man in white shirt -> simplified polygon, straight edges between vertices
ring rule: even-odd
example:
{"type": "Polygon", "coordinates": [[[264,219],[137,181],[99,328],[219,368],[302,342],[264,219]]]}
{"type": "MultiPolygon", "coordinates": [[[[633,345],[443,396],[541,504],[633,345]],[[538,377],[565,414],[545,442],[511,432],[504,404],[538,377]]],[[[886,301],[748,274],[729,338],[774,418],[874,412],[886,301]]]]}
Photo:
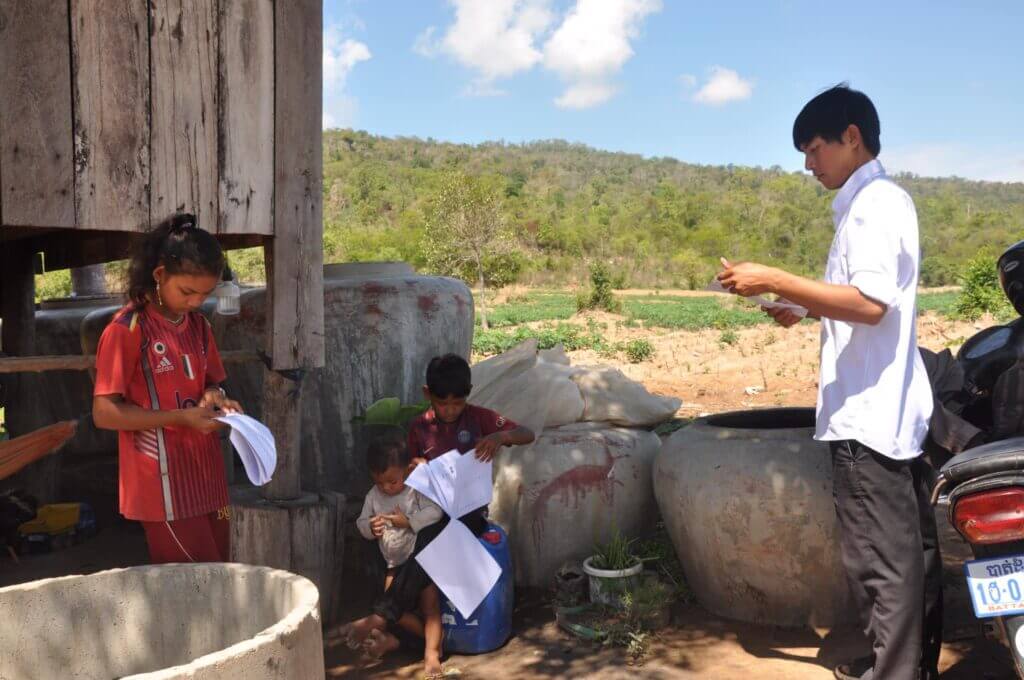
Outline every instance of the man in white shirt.
{"type": "MultiPolygon", "coordinates": [[[[937,678],[942,619],[941,562],[928,488],[934,472],[921,454],[933,403],[929,382],[916,343],[916,292],[920,256],[916,213],[912,199],[887,177],[878,160],[880,123],[869,97],[842,84],[821,93],[806,105],[794,122],[793,143],[805,156],[805,166],[827,189],[838,190],[832,205],[836,232],[828,258],[824,281],[814,281],[756,263],[728,264],[718,277],[724,287],[744,297],[771,292],[808,309],[811,316],[821,319],[821,357],[815,439],[830,442],[833,464],[835,505],[839,521],[842,558],[859,613],[872,646],[872,656],[836,668],[837,679],[911,680],[937,678]]],[[[786,328],[801,320],[790,308],[764,310],[786,328]]]]}

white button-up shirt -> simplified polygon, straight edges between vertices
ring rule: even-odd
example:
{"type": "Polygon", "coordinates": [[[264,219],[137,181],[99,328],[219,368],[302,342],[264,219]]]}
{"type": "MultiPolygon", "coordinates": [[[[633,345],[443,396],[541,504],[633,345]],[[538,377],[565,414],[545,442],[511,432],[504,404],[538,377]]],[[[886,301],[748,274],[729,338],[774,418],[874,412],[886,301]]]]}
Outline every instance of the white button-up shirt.
{"type": "Polygon", "coordinates": [[[832,203],[836,232],[828,258],[825,279],[828,283],[855,286],[866,296],[887,306],[881,321],[876,325],[821,319],[821,357],[815,439],[826,441],[851,439],[893,459],[909,459],[920,454],[934,403],[929,382],[917,347],[916,326],[916,292],[920,256],[917,216],[911,197],[887,177],[881,164],[875,159],[857,169],[840,190],[832,203]]]}

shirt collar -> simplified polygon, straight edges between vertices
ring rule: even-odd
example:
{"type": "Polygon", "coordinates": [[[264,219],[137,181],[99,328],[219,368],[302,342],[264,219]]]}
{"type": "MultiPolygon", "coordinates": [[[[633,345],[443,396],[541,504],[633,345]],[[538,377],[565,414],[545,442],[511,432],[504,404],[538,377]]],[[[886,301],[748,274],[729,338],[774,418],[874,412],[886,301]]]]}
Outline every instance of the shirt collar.
{"type": "Polygon", "coordinates": [[[837,228],[842,218],[848,210],[855,197],[862,188],[875,179],[886,175],[882,165],[876,158],[861,166],[853,172],[839,191],[833,201],[832,206],[834,222],[837,228]]]}

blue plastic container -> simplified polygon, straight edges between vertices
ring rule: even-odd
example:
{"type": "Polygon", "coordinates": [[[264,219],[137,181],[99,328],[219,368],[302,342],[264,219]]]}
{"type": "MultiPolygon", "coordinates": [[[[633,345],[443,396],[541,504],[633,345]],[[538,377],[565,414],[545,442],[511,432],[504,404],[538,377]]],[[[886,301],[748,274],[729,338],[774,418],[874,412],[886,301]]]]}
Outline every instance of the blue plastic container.
{"type": "Polygon", "coordinates": [[[481,543],[497,562],[502,570],[501,576],[487,596],[468,619],[463,618],[456,608],[443,596],[441,606],[444,630],[443,645],[446,653],[475,654],[490,652],[504,645],[511,635],[514,600],[514,584],[510,548],[507,535],[501,527],[490,523],[487,531],[479,539],[481,543]]]}

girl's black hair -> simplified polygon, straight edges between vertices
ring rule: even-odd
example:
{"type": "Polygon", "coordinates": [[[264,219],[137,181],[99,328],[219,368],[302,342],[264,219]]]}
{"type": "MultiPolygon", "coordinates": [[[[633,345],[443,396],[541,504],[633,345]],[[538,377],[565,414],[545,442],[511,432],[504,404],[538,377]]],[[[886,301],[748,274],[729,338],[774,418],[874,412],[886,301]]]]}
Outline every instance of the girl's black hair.
{"type": "Polygon", "coordinates": [[[168,274],[211,275],[220,278],[225,265],[225,255],[219,242],[209,233],[198,227],[197,218],[191,214],[176,214],[162,222],[143,237],[134,250],[128,269],[128,298],[136,305],[144,305],[156,289],[152,273],[158,266],[163,265],[168,274]]]}
{"type": "Polygon", "coordinates": [[[406,468],[411,460],[406,440],[401,429],[396,427],[387,427],[373,436],[367,447],[366,460],[369,471],[374,475],[382,474],[392,467],[406,468]]]}

